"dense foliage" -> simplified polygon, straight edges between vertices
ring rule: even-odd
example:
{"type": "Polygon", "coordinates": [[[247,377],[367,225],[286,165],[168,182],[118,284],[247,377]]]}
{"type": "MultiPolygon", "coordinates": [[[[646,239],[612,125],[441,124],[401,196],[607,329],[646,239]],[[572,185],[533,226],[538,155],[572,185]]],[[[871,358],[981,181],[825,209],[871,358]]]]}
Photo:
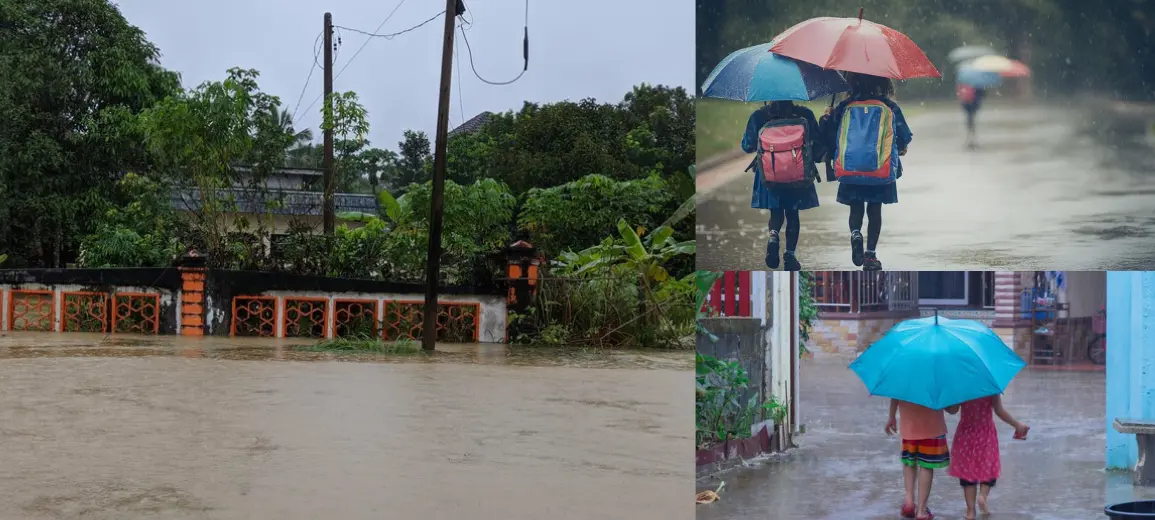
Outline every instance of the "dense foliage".
{"type": "Polygon", "coordinates": [[[179,76],[154,64],[159,52],[139,29],[127,23],[114,6],[104,0],[0,0],[0,111],[4,121],[0,128],[0,231],[0,249],[9,256],[8,266],[58,266],[75,258],[80,238],[95,230],[91,216],[104,213],[120,171],[147,169],[151,161],[139,130],[132,122],[137,113],[179,90],[179,76]]]}

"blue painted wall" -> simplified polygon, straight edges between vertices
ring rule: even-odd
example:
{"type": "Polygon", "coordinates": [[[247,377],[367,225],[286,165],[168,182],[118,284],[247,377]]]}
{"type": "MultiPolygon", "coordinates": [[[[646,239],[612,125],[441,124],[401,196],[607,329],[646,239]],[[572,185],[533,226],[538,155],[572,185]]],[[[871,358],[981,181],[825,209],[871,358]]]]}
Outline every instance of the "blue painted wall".
{"type": "Polygon", "coordinates": [[[1106,464],[1108,469],[1124,469],[1132,467],[1137,461],[1137,448],[1133,436],[1117,433],[1111,425],[1117,417],[1155,420],[1155,272],[1108,272],[1107,277],[1107,335],[1108,339],[1106,390],[1106,464]]]}

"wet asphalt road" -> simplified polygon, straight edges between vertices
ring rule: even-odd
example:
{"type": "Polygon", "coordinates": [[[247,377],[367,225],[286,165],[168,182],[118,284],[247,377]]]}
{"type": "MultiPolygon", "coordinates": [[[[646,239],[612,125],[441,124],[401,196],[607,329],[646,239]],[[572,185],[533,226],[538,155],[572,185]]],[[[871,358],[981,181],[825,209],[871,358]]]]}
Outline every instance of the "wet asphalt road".
{"type": "MultiPolygon", "coordinates": [[[[896,519],[904,496],[898,441],[883,434],[888,404],[886,399],[867,396],[862,385],[844,363],[836,360],[805,361],[801,368],[799,412],[807,433],[794,438],[799,447],[772,461],[755,463],[721,475],[726,484],[720,502],[698,506],[698,520],[745,519],[896,519]]],[[[991,520],[1079,520],[1100,518],[1108,495],[1114,500],[1130,500],[1131,488],[1128,475],[1109,475],[1103,470],[1105,445],[1105,373],[1028,369],[1015,378],[1004,397],[1008,411],[1032,427],[1027,441],[1011,440],[1012,429],[999,421],[1002,474],[991,496],[991,520]]],[[[942,471],[936,472],[930,507],[940,520],[962,519],[965,508],[959,484],[942,471]]],[[[701,479],[699,489],[716,489],[718,479],[701,479]]],[[[948,416],[948,426],[952,437],[957,417],[948,416]]]]}
{"type": "Polygon", "coordinates": [[[540,519],[693,519],[693,469],[686,454],[692,451],[692,385],[690,353],[555,356],[511,355],[501,346],[460,346],[432,359],[419,354],[379,364],[372,355],[337,363],[321,355],[295,353],[286,342],[245,338],[143,338],[21,333],[0,336],[0,518],[39,519],[457,519],[461,518],[540,519]]]}
{"type": "MultiPolygon", "coordinates": [[[[899,202],[883,208],[884,225],[878,250],[885,269],[910,270],[1004,269],[1126,270],[1155,267],[1155,144],[1138,132],[1105,140],[1080,131],[1088,117],[1079,109],[1018,106],[1006,102],[986,106],[978,118],[979,149],[972,151],[965,148],[962,110],[932,110],[911,118],[914,139],[904,160],[904,175],[898,182],[899,202]],[[1128,143],[1119,149],[1104,143],[1128,143]]],[[[699,179],[711,174],[720,186],[704,195],[699,189],[697,230],[697,266],[702,269],[764,269],[767,211],[750,209],[751,173],[740,173],[749,163],[748,155],[699,173],[699,179]]],[[[805,270],[856,270],[849,258],[848,207],[836,202],[837,183],[818,184],[821,207],[801,212],[802,232],[797,254],[805,270]]]]}

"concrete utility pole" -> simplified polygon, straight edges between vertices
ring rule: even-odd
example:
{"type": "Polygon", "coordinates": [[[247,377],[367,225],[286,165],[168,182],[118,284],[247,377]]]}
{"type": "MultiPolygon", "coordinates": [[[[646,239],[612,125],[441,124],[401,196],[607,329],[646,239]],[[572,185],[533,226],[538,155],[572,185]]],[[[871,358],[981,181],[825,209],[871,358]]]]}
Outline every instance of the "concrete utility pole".
{"type": "Polygon", "coordinates": [[[433,179],[432,184],[430,227],[426,273],[427,287],[424,309],[423,336],[422,350],[434,351],[437,337],[438,289],[442,238],[444,185],[446,172],[446,156],[448,116],[450,99],[454,36],[456,16],[464,11],[464,6],[459,4],[459,0],[446,0],[442,66],[436,132],[433,179]]]}
{"type": "MultiPolygon", "coordinates": [[[[323,141],[323,230],[326,235],[333,235],[335,228],[334,179],[334,146],[333,129],[328,124],[323,130],[324,134],[323,141]]],[[[324,17],[323,31],[324,45],[324,98],[323,110],[325,114],[332,115],[333,72],[333,47],[332,40],[333,30],[331,13],[325,12],[324,17]]]]}

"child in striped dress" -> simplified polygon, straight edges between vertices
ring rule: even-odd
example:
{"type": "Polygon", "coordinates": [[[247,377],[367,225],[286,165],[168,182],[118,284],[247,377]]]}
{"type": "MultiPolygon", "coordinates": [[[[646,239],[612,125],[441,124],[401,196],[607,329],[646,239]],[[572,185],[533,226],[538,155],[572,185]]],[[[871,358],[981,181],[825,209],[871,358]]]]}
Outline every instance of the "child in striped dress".
{"type": "MultiPolygon", "coordinates": [[[[918,520],[931,520],[935,517],[927,507],[933,481],[933,473],[935,469],[943,469],[950,465],[951,459],[946,439],[947,429],[943,410],[934,410],[917,404],[891,398],[889,418],[885,430],[888,436],[897,432],[901,434],[902,442],[901,461],[904,467],[905,498],[900,514],[905,518],[914,518],[918,520]],[[918,486],[917,503],[915,501],[915,487],[918,486]],[[899,420],[896,424],[896,413],[899,420]]],[[[953,414],[958,412],[959,405],[946,408],[946,412],[953,414]]]]}

